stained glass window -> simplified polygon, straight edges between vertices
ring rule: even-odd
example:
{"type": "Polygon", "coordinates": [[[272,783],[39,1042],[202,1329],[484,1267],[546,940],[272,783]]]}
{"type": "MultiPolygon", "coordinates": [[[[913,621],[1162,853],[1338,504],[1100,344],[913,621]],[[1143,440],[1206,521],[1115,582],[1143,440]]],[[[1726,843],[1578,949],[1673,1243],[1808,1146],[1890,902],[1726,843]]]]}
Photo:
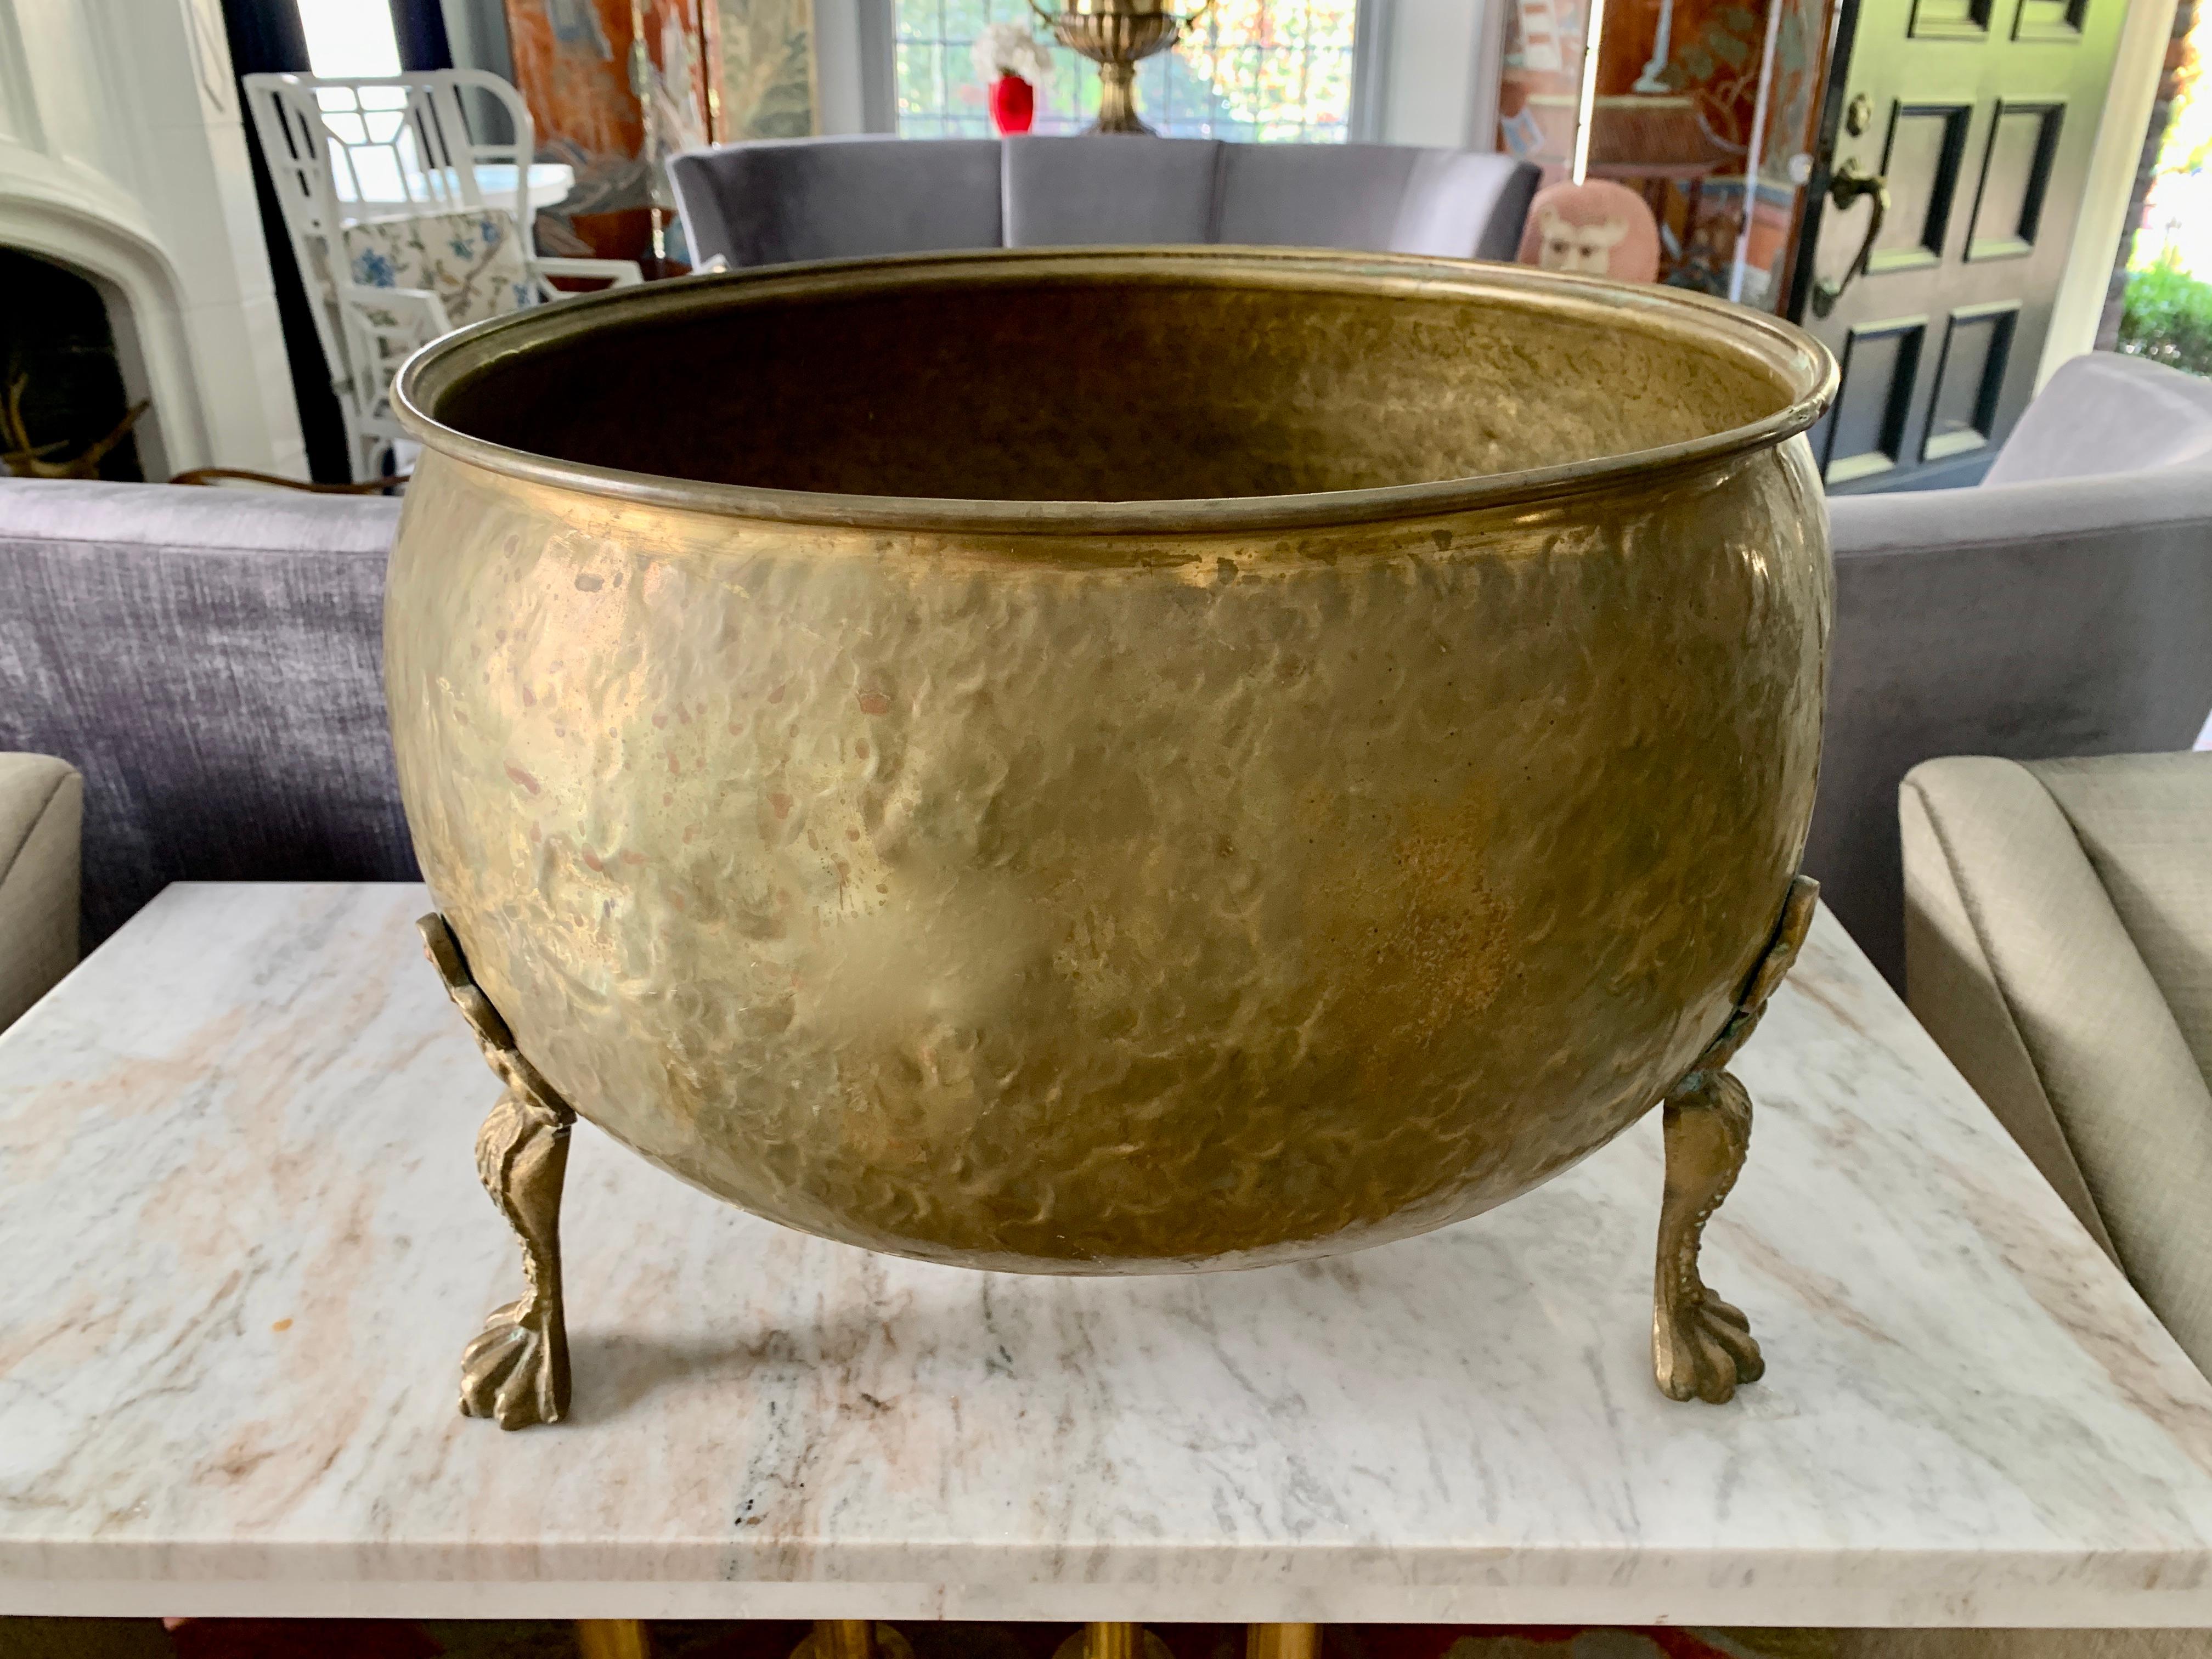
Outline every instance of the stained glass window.
{"type": "MultiPolygon", "coordinates": [[[[1357,0],[1219,0],[1176,47],[1139,64],[1136,83],[1139,113],[1162,135],[1251,141],[1341,142],[1348,136],[1354,77],[1357,0]]],[[[1023,0],[895,0],[896,131],[903,137],[990,137],[986,88],[970,60],[972,41],[985,23],[1007,21],[1027,23],[1049,45],[1048,32],[1023,0]]],[[[1054,45],[1054,80],[1038,90],[1035,132],[1079,133],[1095,118],[1099,97],[1096,68],[1073,52],[1054,45]]]]}

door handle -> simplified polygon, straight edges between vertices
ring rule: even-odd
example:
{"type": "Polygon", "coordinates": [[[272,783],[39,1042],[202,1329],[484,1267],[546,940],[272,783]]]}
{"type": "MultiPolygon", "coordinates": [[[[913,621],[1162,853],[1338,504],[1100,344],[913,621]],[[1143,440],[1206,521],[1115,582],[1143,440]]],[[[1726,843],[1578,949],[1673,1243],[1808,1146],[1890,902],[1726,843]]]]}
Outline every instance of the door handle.
{"type": "Polygon", "coordinates": [[[1888,187],[1884,176],[1863,172],[1855,158],[1847,158],[1832,173],[1827,194],[1833,206],[1845,210],[1862,197],[1872,197],[1872,214],[1863,240],[1856,257],[1839,280],[1821,279],[1816,284],[1810,301],[1815,317],[1826,318],[1855,278],[1865,270],[1875,245],[1881,234],[1890,204],[1888,187]]]}

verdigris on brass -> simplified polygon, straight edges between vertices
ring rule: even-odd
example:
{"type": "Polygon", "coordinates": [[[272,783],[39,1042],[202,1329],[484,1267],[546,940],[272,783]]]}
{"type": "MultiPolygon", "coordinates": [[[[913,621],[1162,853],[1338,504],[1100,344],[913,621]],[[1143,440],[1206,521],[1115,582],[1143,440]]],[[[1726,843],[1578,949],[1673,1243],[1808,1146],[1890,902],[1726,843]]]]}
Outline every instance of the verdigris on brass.
{"type": "Polygon", "coordinates": [[[1668,1193],[1656,1334],[1662,1387],[1718,1398],[1698,1334],[1735,1315],[1696,1284],[1696,1237],[1740,1160],[1743,1133],[1672,1127],[1734,1119],[1722,1064],[1786,966],[1811,901],[1791,899],[1817,761],[1832,586],[1819,480],[1802,436],[1834,384],[1826,352],[1784,324],[1676,293],[1447,260],[1208,248],[955,255],[783,269],[641,289],[483,325],[428,348],[401,376],[398,407],[422,442],[387,589],[386,679],[403,792],[424,874],[477,985],[551,1096],[678,1176],[774,1220],[871,1248],[983,1268],[1093,1273],[1255,1265],[1348,1250],[1457,1221],[1528,1189],[1668,1100],[1668,1193]],[[682,361],[691,377],[672,401],[649,366],[682,361]]]}

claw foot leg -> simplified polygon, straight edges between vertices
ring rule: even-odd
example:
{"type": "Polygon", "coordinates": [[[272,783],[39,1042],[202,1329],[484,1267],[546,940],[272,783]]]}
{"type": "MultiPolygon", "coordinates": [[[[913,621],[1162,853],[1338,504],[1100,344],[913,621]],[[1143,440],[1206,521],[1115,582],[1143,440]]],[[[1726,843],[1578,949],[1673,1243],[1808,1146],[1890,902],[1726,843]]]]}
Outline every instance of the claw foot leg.
{"type": "Polygon", "coordinates": [[[479,1179],[522,1244],[527,1294],[495,1311],[464,1352],[459,1404],[464,1415],[490,1418],[506,1430],[558,1422],[569,1408],[570,1377],[562,1297],[558,1218],[574,1112],[518,1049],[505,1022],[472,978],[458,941],[442,917],[434,913],[418,921],[427,952],[505,1088],[478,1133],[475,1152],[479,1179]]]}
{"type": "Polygon", "coordinates": [[[1657,1385],[1673,1400],[1726,1403],[1739,1383],[1758,1381],[1765,1363],[1743,1313],[1713,1294],[1700,1278],[1698,1257],[1705,1226],[1735,1184],[1748,1150],[1753,1105],[1747,1090],[1724,1068],[1756,1028],[1769,999],[1787,974],[1811,925],[1818,884],[1802,875],[1794,878],[1776,933],[1723,1030],[1667,1097],[1663,1106],[1665,1173],[1655,1284],[1653,1355],[1657,1385]]]}

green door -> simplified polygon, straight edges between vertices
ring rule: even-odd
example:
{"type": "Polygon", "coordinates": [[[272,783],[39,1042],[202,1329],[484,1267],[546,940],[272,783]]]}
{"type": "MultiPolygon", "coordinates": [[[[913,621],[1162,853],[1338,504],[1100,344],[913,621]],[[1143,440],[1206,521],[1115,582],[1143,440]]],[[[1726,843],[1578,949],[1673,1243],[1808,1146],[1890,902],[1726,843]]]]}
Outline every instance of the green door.
{"type": "Polygon", "coordinates": [[[1974,483],[2029,400],[2067,257],[2128,0],[1846,0],[1794,289],[1794,318],[1829,345],[1844,368],[1835,408],[1811,435],[1832,493],[1974,483]]]}

